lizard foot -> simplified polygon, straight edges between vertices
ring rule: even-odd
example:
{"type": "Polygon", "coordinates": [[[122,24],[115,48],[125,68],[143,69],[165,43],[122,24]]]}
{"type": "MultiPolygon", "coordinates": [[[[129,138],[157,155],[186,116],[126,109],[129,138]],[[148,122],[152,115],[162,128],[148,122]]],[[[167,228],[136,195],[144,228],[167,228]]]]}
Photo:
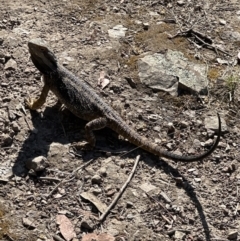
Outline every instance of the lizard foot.
{"type": "Polygon", "coordinates": [[[27,98],[26,97],[25,102],[29,109],[34,110],[35,110],[39,107],[37,106],[36,105],[37,100],[35,99],[33,99],[29,97],[30,98],[27,98]]]}
{"type": "Polygon", "coordinates": [[[78,150],[92,150],[93,148],[93,146],[87,142],[86,141],[82,141],[82,142],[73,143],[72,146],[76,148],[78,150]]]}

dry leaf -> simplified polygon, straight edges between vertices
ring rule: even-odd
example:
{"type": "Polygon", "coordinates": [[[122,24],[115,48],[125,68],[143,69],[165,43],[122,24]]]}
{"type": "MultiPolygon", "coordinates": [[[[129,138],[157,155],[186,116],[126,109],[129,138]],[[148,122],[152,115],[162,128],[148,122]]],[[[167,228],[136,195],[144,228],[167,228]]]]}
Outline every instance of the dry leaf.
{"type": "Polygon", "coordinates": [[[100,88],[103,89],[109,84],[109,81],[110,83],[109,79],[105,78],[105,73],[106,72],[102,71],[100,72],[100,76],[98,80],[98,86],[102,87],[100,88]]]}
{"type": "Polygon", "coordinates": [[[76,233],[74,231],[74,227],[70,220],[64,215],[57,215],[56,219],[57,225],[58,223],[60,227],[60,231],[62,235],[65,239],[65,240],[69,241],[73,239],[75,236],[76,238],[76,233]]]}
{"type": "Polygon", "coordinates": [[[95,195],[90,192],[84,192],[80,194],[82,198],[83,198],[89,201],[94,204],[97,209],[102,213],[104,213],[106,211],[107,207],[107,205],[101,202],[95,195]]]}

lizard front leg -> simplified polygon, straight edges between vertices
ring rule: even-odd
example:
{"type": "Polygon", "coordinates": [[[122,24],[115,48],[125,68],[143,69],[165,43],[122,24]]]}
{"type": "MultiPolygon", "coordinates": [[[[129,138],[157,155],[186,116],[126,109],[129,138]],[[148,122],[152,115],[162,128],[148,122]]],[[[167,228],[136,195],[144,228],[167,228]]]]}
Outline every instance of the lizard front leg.
{"type": "Polygon", "coordinates": [[[80,143],[80,145],[78,144],[74,146],[77,148],[79,148],[87,150],[91,149],[95,146],[96,140],[95,136],[93,132],[95,130],[103,129],[107,124],[107,119],[103,117],[99,117],[91,121],[86,124],[85,129],[86,138],[87,142],[80,143]]]}
{"type": "Polygon", "coordinates": [[[31,110],[35,110],[39,108],[45,103],[46,99],[47,96],[50,89],[50,87],[45,83],[42,90],[40,97],[37,99],[33,99],[29,98],[25,100],[25,101],[27,105],[31,110]]]}

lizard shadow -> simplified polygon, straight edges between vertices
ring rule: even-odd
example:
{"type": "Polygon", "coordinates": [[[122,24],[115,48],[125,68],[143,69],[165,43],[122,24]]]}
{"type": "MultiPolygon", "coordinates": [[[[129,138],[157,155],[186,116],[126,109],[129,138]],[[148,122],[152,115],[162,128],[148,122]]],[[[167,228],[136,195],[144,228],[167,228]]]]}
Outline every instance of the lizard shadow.
{"type": "MultiPolygon", "coordinates": [[[[53,161],[58,161],[55,165],[59,165],[59,158],[67,158],[69,165],[69,170],[74,170],[76,167],[76,163],[74,163],[76,156],[69,159],[69,153],[62,154],[68,150],[61,150],[62,146],[67,145],[76,139],[84,139],[84,127],[86,123],[85,121],[81,120],[70,113],[67,119],[65,115],[63,121],[59,115],[59,109],[52,107],[46,107],[43,113],[32,111],[30,112],[31,116],[31,120],[34,128],[30,133],[28,137],[24,142],[12,169],[14,175],[19,176],[26,176],[28,172],[24,164],[27,159],[32,159],[41,155],[49,158],[53,161]],[[60,149],[56,148],[54,152],[53,157],[49,156],[50,148],[53,143],[60,143],[60,149]],[[76,129],[76,124],[77,126],[77,132],[76,129]]],[[[185,191],[188,196],[195,205],[199,214],[206,240],[209,241],[211,240],[209,227],[201,204],[192,186],[184,176],[175,168],[168,163],[151,154],[146,152],[147,154],[151,156],[151,162],[146,161],[147,164],[152,167],[156,167],[164,171],[165,173],[174,177],[178,177],[182,178],[182,183],[185,184],[181,186],[185,191]]],[[[103,130],[95,131],[97,140],[97,144],[106,142],[111,143],[112,136],[115,142],[116,140],[112,130],[104,128],[103,130]],[[105,137],[103,141],[99,141],[99,137],[101,140],[101,136],[105,137]]],[[[81,160],[85,162],[93,158],[95,152],[86,152],[81,156],[81,160]]],[[[125,147],[125,149],[130,150],[134,148],[133,145],[123,140],[119,140],[118,144],[125,147]]],[[[136,156],[136,152],[144,153],[146,151],[140,150],[135,151],[125,155],[126,156],[136,156]]],[[[107,148],[114,156],[114,150],[118,148],[114,144],[114,148],[107,148]]],[[[100,152],[102,157],[104,154],[100,152]]]]}
{"type": "Polygon", "coordinates": [[[208,224],[206,220],[206,216],[205,216],[203,208],[195,192],[193,187],[189,182],[177,169],[173,167],[165,161],[161,160],[161,162],[158,162],[158,166],[162,169],[163,169],[166,174],[170,174],[171,175],[175,178],[181,178],[181,183],[180,181],[179,185],[175,184],[186,191],[185,192],[194,204],[196,208],[200,218],[205,236],[205,240],[209,241],[211,240],[210,231],[208,224]]]}
{"type": "MultiPolygon", "coordinates": [[[[40,156],[48,157],[51,163],[51,166],[55,166],[62,162],[60,160],[65,158],[71,163],[72,159],[67,156],[69,153],[67,152],[65,156],[61,154],[66,151],[70,140],[66,137],[64,127],[68,125],[65,125],[62,121],[59,112],[58,108],[54,107],[46,107],[42,113],[35,111],[30,111],[30,118],[26,117],[28,124],[30,130],[25,132],[25,136],[27,136],[19,151],[16,159],[12,168],[12,171],[14,175],[23,177],[27,175],[29,170],[25,166],[26,161],[34,158],[40,156]],[[51,162],[59,162],[57,163],[53,163],[51,162]]],[[[91,158],[86,157],[84,161],[86,161],[91,158]]],[[[77,129],[83,129],[82,127],[77,129]]]]}

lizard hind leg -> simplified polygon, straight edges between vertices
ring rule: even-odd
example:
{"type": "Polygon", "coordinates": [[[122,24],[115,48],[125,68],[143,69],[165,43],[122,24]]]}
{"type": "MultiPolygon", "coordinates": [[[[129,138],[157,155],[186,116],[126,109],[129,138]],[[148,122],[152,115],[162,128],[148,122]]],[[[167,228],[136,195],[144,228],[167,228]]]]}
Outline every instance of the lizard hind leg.
{"type": "Polygon", "coordinates": [[[107,126],[107,119],[103,117],[99,117],[91,121],[86,124],[85,129],[86,138],[87,142],[85,143],[81,143],[81,149],[83,149],[87,150],[91,149],[95,146],[96,140],[95,136],[93,132],[95,130],[103,129],[103,128],[107,126]]]}

